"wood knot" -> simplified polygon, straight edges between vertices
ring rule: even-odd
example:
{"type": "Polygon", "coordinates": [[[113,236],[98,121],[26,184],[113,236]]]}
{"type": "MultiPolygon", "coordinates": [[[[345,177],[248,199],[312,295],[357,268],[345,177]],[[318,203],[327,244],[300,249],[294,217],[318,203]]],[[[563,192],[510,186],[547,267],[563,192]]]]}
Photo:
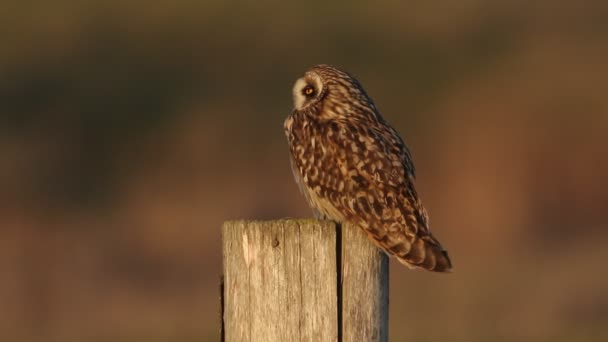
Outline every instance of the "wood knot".
{"type": "Polygon", "coordinates": [[[277,238],[274,238],[272,242],[272,247],[275,248],[279,246],[279,242],[277,238]]]}

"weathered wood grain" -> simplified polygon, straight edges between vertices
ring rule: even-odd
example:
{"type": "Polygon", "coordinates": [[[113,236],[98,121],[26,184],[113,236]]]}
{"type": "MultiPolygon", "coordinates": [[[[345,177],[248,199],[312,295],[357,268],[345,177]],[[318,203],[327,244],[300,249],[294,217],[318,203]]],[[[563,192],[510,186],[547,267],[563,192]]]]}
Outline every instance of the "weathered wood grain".
{"type": "Polygon", "coordinates": [[[223,335],[226,342],[255,341],[274,342],[282,341],[387,341],[388,329],[388,258],[374,246],[360,229],[352,226],[337,227],[333,222],[310,220],[279,220],[275,221],[229,221],[222,226],[224,271],[223,294],[223,335]]]}
{"type": "Polygon", "coordinates": [[[226,222],[223,227],[224,293],[224,314],[223,321],[226,341],[232,342],[243,341],[337,341],[337,294],[336,229],[332,222],[320,222],[312,220],[279,220],[266,222],[252,222],[240,221],[226,222]]]}
{"type": "Polygon", "coordinates": [[[342,342],[356,342],[360,341],[381,342],[388,342],[388,305],[389,281],[388,256],[373,244],[359,227],[346,224],[342,228],[341,236],[342,244],[342,342]]]}

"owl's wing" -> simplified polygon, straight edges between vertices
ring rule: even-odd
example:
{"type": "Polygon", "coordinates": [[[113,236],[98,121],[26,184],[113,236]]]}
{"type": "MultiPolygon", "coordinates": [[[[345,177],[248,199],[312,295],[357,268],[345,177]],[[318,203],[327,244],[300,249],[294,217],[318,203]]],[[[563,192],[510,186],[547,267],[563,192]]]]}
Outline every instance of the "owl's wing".
{"type": "MultiPolygon", "coordinates": [[[[447,253],[429,231],[428,216],[414,188],[414,168],[409,151],[395,130],[388,126],[363,126],[349,127],[348,123],[336,137],[334,147],[334,154],[347,147],[351,150],[338,160],[342,164],[338,166],[346,183],[344,187],[351,202],[345,204],[328,195],[328,199],[343,212],[346,217],[363,228],[375,243],[409,267],[421,267],[429,270],[445,272],[451,269],[451,263],[447,253]]],[[[323,189],[319,189],[319,195],[323,195],[323,189]]]]}

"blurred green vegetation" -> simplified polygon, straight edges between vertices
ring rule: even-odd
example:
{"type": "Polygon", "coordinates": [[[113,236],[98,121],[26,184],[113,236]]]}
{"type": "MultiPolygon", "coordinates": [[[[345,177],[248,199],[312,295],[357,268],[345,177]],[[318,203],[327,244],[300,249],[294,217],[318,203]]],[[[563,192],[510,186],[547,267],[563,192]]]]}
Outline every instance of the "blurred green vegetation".
{"type": "Polygon", "coordinates": [[[178,0],[170,3],[59,0],[52,3],[6,3],[0,14],[0,210],[0,339],[15,341],[218,341],[219,315],[218,282],[220,271],[219,227],[223,220],[239,218],[274,218],[310,215],[291,178],[281,124],[291,109],[291,85],[308,67],[323,62],[347,69],[360,79],[385,116],[409,142],[418,170],[418,189],[430,211],[432,227],[455,260],[456,272],[448,277],[408,271],[395,264],[391,272],[391,340],[534,341],[602,341],[608,338],[608,276],[602,261],[608,258],[605,209],[608,202],[608,99],[605,94],[608,75],[608,7],[604,1],[498,1],[395,2],[235,2],[178,0]]]}

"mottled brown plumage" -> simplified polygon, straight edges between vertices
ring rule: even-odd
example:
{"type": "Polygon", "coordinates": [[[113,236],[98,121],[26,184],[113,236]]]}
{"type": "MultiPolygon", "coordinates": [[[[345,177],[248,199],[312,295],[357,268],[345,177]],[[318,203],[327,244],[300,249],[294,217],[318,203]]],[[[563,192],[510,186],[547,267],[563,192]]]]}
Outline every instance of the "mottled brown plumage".
{"type": "Polygon", "coordinates": [[[303,77],[297,80],[293,88],[294,110],[286,120],[284,126],[290,148],[292,166],[297,183],[318,218],[354,223],[365,231],[375,244],[407,266],[442,272],[451,270],[451,263],[447,253],[430,233],[427,214],[414,188],[415,171],[409,151],[398,133],[382,118],[373,102],[363,89],[359,82],[347,73],[326,65],[318,65],[307,71],[303,77]]]}

